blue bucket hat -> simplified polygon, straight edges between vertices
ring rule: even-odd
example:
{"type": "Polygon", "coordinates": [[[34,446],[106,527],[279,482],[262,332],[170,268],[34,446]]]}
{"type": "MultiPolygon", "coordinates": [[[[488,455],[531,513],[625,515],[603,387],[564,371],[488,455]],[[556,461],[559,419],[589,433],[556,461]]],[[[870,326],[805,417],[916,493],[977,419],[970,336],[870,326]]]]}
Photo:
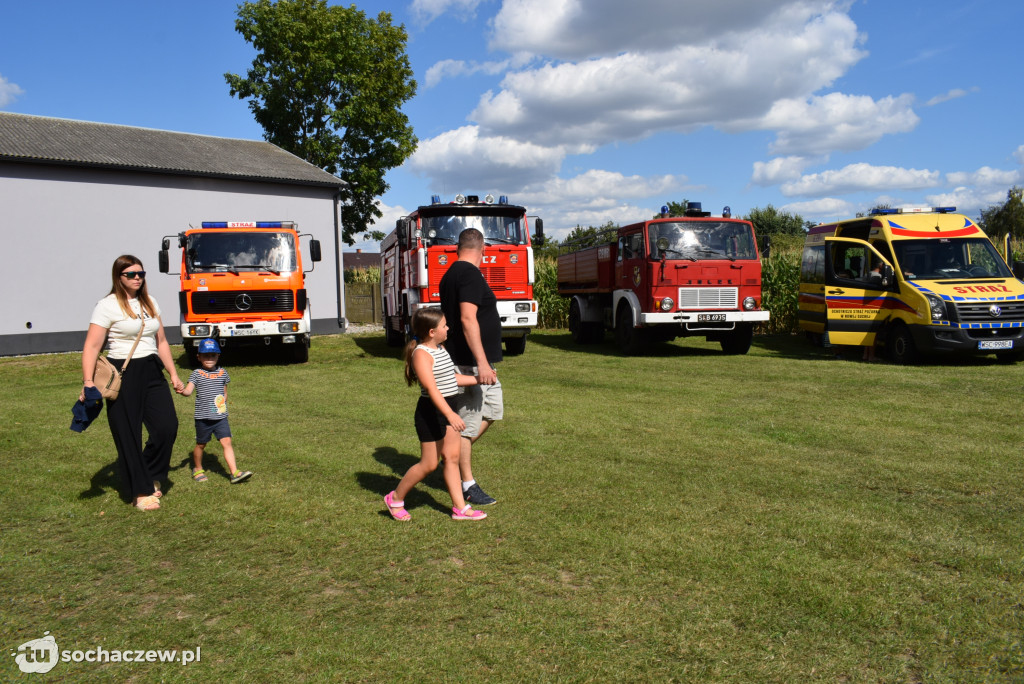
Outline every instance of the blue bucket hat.
{"type": "Polygon", "coordinates": [[[198,348],[198,353],[202,354],[207,353],[213,353],[220,354],[221,350],[217,341],[211,338],[207,338],[200,341],[198,348]]]}

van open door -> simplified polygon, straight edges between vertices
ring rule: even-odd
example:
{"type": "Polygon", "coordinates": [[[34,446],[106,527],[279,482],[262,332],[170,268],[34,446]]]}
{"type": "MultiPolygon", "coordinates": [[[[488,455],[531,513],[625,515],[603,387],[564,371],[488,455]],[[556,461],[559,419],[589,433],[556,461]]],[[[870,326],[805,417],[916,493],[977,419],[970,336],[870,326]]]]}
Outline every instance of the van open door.
{"type": "Polygon", "coordinates": [[[882,330],[892,313],[890,293],[897,290],[892,265],[866,241],[856,239],[830,237],[825,239],[825,282],[826,326],[829,342],[834,345],[870,346],[874,344],[877,334],[882,330]]]}

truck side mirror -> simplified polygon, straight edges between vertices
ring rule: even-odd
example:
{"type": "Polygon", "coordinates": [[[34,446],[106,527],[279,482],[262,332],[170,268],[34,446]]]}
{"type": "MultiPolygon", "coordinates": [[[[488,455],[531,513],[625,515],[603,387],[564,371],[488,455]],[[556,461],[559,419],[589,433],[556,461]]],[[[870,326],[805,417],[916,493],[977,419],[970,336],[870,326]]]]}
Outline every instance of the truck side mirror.
{"type": "Polygon", "coordinates": [[[543,221],[540,217],[535,220],[535,234],[539,242],[542,242],[544,238],[543,221]]]}
{"type": "Polygon", "coordinates": [[[321,250],[321,246],[320,241],[315,239],[310,239],[310,258],[313,262],[317,262],[321,261],[322,255],[321,250]]]}
{"type": "Polygon", "coordinates": [[[409,220],[405,218],[401,218],[396,221],[396,229],[399,242],[403,244],[407,243],[409,231],[409,220]]]}
{"type": "Polygon", "coordinates": [[[163,249],[160,250],[158,254],[158,267],[160,272],[165,274],[169,272],[169,263],[168,244],[169,240],[165,238],[163,241],[163,249]]]}
{"type": "Polygon", "coordinates": [[[1013,267],[1013,273],[1016,278],[1020,280],[1024,280],[1024,261],[1015,261],[1013,267]]]}
{"type": "Polygon", "coordinates": [[[883,287],[890,287],[894,282],[894,276],[895,276],[893,268],[887,264],[883,264],[881,268],[882,284],[883,287]]]}

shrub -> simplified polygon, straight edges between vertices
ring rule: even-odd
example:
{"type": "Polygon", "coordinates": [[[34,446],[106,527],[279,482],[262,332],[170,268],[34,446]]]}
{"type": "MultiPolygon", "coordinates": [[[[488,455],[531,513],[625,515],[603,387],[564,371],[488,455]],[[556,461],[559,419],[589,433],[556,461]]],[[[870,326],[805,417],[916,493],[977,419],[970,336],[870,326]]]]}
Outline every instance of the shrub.
{"type": "Polygon", "coordinates": [[[535,261],[535,271],[534,296],[539,305],[538,327],[545,328],[566,328],[568,323],[568,299],[559,295],[557,285],[557,264],[556,259],[549,257],[541,257],[535,261]]]}
{"type": "Polygon", "coordinates": [[[380,283],[380,267],[370,267],[365,269],[345,269],[344,274],[344,283],[380,283]]]}

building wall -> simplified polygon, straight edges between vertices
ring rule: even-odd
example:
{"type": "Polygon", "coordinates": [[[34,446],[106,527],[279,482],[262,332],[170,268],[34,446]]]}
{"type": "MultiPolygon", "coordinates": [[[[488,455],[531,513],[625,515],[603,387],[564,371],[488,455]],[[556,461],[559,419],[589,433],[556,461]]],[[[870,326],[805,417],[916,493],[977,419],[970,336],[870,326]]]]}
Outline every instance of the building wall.
{"type": "MultiPolygon", "coordinates": [[[[169,340],[179,342],[178,277],[159,273],[157,257],[162,237],[176,234],[205,220],[296,220],[301,233],[310,233],[322,243],[323,259],[306,278],[315,333],[340,332],[339,311],[343,303],[338,267],[341,259],[341,244],[335,233],[335,189],[327,188],[57,166],[0,162],[0,224],[2,232],[3,278],[7,284],[0,317],[0,355],[80,350],[93,306],[110,291],[112,261],[121,254],[133,254],[144,263],[150,293],[158,301],[169,340]]],[[[180,255],[172,239],[171,263],[173,272],[180,255]]],[[[308,246],[308,237],[301,239],[304,253],[308,246]]]]}

